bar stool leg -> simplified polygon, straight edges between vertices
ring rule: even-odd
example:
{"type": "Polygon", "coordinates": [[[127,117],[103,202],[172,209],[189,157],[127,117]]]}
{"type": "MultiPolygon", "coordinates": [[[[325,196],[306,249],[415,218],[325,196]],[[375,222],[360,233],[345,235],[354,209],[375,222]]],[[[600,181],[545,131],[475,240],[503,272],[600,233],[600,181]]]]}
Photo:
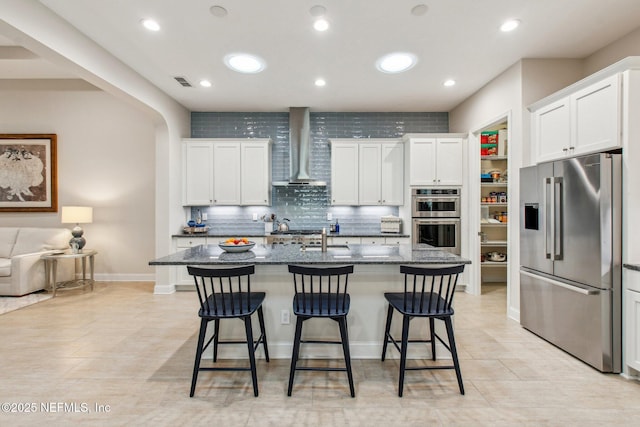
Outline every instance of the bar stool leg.
{"type": "Polygon", "coordinates": [[[258,318],[260,326],[262,341],[263,346],[265,354],[265,358],[268,363],[269,361],[269,354],[268,350],[267,339],[265,329],[265,325],[262,306],[261,305],[258,309],[258,318]]]}
{"type": "Polygon", "coordinates": [[[214,325],[213,356],[213,363],[217,362],[218,348],[219,339],[219,335],[220,319],[215,319],[214,321],[214,325]]]}
{"type": "Polygon", "coordinates": [[[432,356],[432,360],[435,361],[436,359],[436,352],[435,325],[434,318],[430,317],[429,320],[430,334],[431,346],[432,356]]]}
{"type": "Polygon", "coordinates": [[[290,375],[287,395],[291,396],[294,379],[297,361],[298,360],[300,343],[301,338],[302,326],[304,320],[302,316],[297,316],[296,324],[296,328],[294,340],[292,359],[291,362],[290,375]]]}
{"type": "Polygon", "coordinates": [[[399,391],[398,393],[399,397],[402,397],[403,393],[404,378],[406,366],[406,359],[408,342],[409,328],[410,317],[407,315],[403,315],[403,322],[402,335],[400,367],[399,384],[399,391]]]}
{"type": "Polygon", "coordinates": [[[208,321],[204,319],[201,319],[200,329],[196,354],[195,359],[190,393],[190,397],[193,397],[194,395],[201,359],[208,321]]]}
{"type": "Polygon", "coordinates": [[[446,327],[449,343],[450,348],[459,387],[461,395],[465,395],[464,390],[460,368],[457,353],[451,317],[447,317],[444,319],[446,327]]]}
{"type": "Polygon", "coordinates": [[[381,361],[385,361],[386,357],[387,344],[388,344],[390,337],[389,339],[389,334],[392,321],[393,313],[393,307],[389,304],[387,315],[385,331],[383,342],[382,354],[381,361]]]}
{"type": "Polygon", "coordinates": [[[350,357],[349,342],[346,321],[346,317],[341,317],[336,319],[339,325],[346,368],[350,390],[351,397],[355,397],[355,394],[353,380],[351,365],[350,357]]]}
{"type": "Polygon", "coordinates": [[[252,379],[254,392],[254,396],[257,397],[258,395],[258,386],[256,365],[255,356],[255,350],[254,346],[252,329],[251,316],[246,316],[244,319],[247,341],[250,363],[252,379]]]}

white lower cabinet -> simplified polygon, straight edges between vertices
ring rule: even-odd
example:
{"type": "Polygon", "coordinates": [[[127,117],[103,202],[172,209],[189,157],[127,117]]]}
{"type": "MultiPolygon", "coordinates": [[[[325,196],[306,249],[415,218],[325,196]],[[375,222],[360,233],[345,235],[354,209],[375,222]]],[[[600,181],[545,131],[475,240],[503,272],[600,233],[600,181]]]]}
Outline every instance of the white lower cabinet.
{"type": "Polygon", "coordinates": [[[329,244],[347,244],[358,244],[389,245],[410,244],[411,241],[410,237],[395,237],[377,236],[375,237],[330,237],[328,241],[329,244]]]}
{"type": "Polygon", "coordinates": [[[364,244],[377,245],[381,245],[386,243],[384,237],[362,237],[361,239],[361,243],[364,244]]]}
{"type": "Polygon", "coordinates": [[[623,332],[624,364],[629,367],[637,371],[636,375],[640,375],[640,271],[629,268],[623,268],[623,284],[625,289],[623,295],[624,304],[623,305],[623,332]]]}
{"type": "MultiPolygon", "coordinates": [[[[206,237],[200,237],[187,236],[183,237],[174,237],[174,252],[183,250],[200,245],[207,244],[208,242],[206,237]]],[[[188,273],[186,266],[176,266],[176,285],[189,285],[193,284],[193,279],[188,273]]]]}
{"type": "Polygon", "coordinates": [[[338,245],[359,244],[361,243],[361,239],[357,237],[330,237],[328,241],[328,244],[338,245]]]}
{"type": "Polygon", "coordinates": [[[630,290],[626,290],[624,294],[625,300],[625,314],[624,318],[625,344],[625,361],[626,365],[640,372],[640,292],[630,290]]]}
{"type": "Polygon", "coordinates": [[[411,238],[409,237],[385,237],[385,244],[390,245],[411,244],[411,238]]]}

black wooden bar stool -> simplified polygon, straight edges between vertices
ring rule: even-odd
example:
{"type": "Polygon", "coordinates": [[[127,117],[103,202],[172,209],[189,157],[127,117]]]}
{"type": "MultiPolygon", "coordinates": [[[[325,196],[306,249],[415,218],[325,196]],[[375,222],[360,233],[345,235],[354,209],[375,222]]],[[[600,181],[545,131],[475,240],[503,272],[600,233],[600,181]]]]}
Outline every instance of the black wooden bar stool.
{"type": "Polygon", "coordinates": [[[194,278],[200,305],[199,315],[201,322],[198,342],[192,378],[190,397],[194,395],[198,373],[200,371],[251,371],[254,395],[258,397],[258,386],[256,368],[255,351],[261,342],[263,345],[266,361],[269,362],[269,358],[262,305],[265,298],[265,292],[251,292],[251,283],[250,278],[256,268],[252,265],[229,268],[201,268],[188,266],[188,271],[194,278]],[[250,367],[200,367],[201,358],[204,351],[213,341],[213,362],[217,362],[218,344],[238,344],[247,343],[250,367]],[[219,341],[219,328],[221,319],[240,319],[244,321],[246,336],[246,341],[219,341]],[[257,310],[260,327],[260,337],[254,342],[252,328],[251,317],[257,310]],[[204,344],[207,326],[210,321],[214,321],[214,334],[208,342],[204,344]]]}
{"type": "Polygon", "coordinates": [[[389,292],[384,295],[389,304],[386,322],[385,333],[381,360],[385,361],[387,345],[390,341],[400,352],[399,390],[398,395],[402,398],[405,370],[455,369],[460,392],[464,396],[464,388],[456,348],[452,322],[453,309],[452,303],[459,274],[463,273],[464,265],[443,268],[426,268],[410,266],[400,266],[400,273],[404,275],[404,292],[389,292]],[[450,352],[453,360],[453,365],[443,366],[438,365],[432,366],[406,367],[407,344],[416,342],[431,343],[432,360],[436,361],[436,339],[442,343],[450,352]],[[409,322],[416,317],[429,318],[430,340],[409,340],[409,322]],[[402,336],[400,344],[390,335],[391,321],[395,309],[403,316],[402,336]],[[448,345],[435,333],[434,324],[435,318],[444,321],[448,337],[448,345]]]}
{"type": "Polygon", "coordinates": [[[288,396],[291,396],[295,373],[296,370],[334,371],[346,371],[348,379],[351,397],[355,397],[350,357],[349,344],[347,329],[347,317],[350,305],[350,297],[347,292],[348,278],[349,274],[353,273],[353,265],[334,267],[317,267],[289,265],[288,269],[293,275],[295,294],[293,301],[293,310],[296,317],[296,326],[288,389],[288,396]],[[297,367],[301,343],[332,344],[342,344],[345,363],[345,368],[315,367],[297,367]],[[312,340],[301,340],[303,322],[312,318],[330,318],[338,323],[341,337],[341,341],[312,340]]]}

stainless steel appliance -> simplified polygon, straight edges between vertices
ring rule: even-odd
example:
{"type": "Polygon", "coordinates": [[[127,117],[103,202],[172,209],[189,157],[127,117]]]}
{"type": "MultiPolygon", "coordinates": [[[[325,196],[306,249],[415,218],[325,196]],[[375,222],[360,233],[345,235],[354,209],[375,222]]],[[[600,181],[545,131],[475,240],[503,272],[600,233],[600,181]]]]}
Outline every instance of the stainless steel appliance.
{"type": "Polygon", "coordinates": [[[426,244],[459,255],[461,254],[460,239],[460,218],[429,219],[419,218],[413,218],[413,228],[412,239],[414,248],[421,244],[426,244]]]}
{"type": "Polygon", "coordinates": [[[460,218],[460,213],[461,209],[460,202],[460,188],[454,188],[442,189],[438,188],[414,188],[412,191],[412,218],[460,218]]]}
{"type": "Polygon", "coordinates": [[[419,248],[419,244],[425,244],[460,255],[461,251],[461,228],[460,224],[461,198],[459,188],[413,188],[412,193],[412,242],[414,248],[419,248]]]}
{"type": "Polygon", "coordinates": [[[603,372],[620,372],[621,364],[621,155],[605,153],[584,156],[522,168],[520,172],[520,319],[522,326],[603,372]]]}

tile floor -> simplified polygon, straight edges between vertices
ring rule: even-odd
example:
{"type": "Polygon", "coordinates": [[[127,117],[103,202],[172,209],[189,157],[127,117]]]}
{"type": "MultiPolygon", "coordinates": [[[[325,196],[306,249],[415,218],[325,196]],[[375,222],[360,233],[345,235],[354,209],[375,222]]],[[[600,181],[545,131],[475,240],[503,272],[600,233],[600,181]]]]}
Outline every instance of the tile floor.
{"type": "Polygon", "coordinates": [[[356,398],[350,398],[344,373],[299,373],[292,397],[286,397],[289,360],[258,361],[260,397],[254,399],[248,372],[201,373],[194,399],[188,397],[198,323],[193,292],[181,292],[171,295],[153,295],[152,283],[98,283],[94,292],[68,291],[41,303],[0,315],[0,402],[10,402],[9,410],[21,409],[20,413],[7,412],[6,403],[0,413],[0,425],[19,426],[77,424],[87,425],[222,426],[437,426],[640,425],[640,384],[615,375],[603,375],[531,334],[505,316],[505,287],[488,287],[482,298],[460,293],[456,298],[456,330],[466,395],[459,395],[453,371],[416,371],[407,375],[404,398],[397,398],[397,360],[354,360],[356,398]]]}

